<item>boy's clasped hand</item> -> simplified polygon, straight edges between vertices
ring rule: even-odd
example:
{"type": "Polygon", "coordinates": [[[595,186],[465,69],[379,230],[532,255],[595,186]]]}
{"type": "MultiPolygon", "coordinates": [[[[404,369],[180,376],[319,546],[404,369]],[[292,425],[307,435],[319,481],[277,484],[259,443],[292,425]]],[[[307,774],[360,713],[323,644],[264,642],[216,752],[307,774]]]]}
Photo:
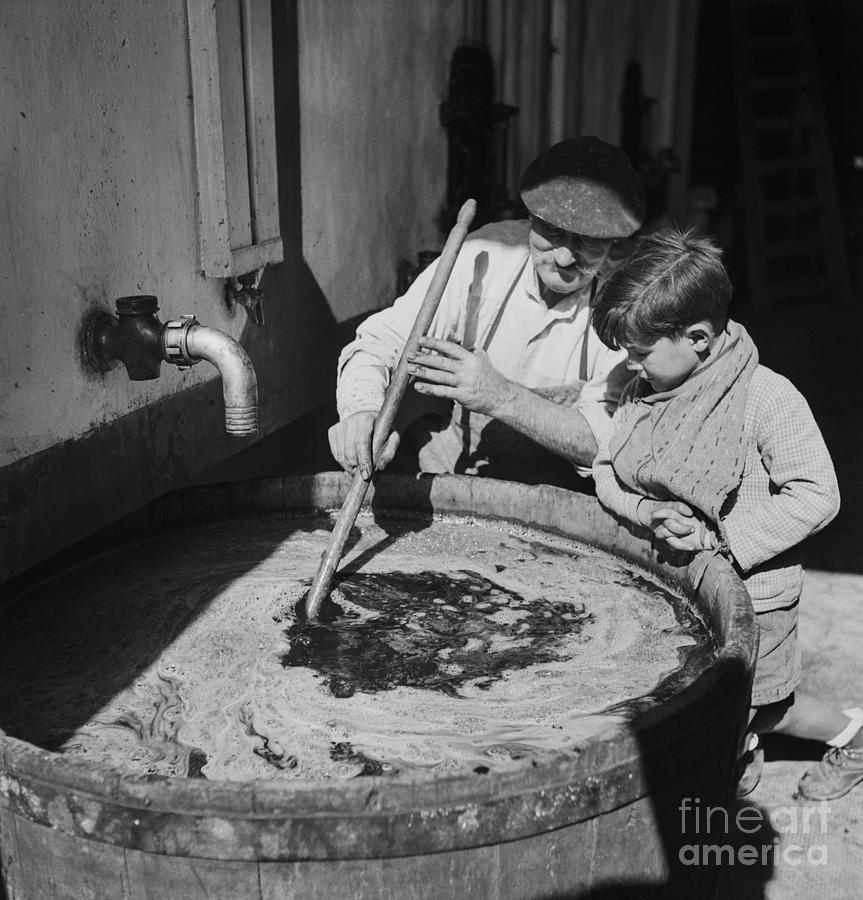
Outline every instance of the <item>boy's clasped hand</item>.
{"type": "Polygon", "coordinates": [[[657,500],[650,498],[643,498],[638,505],[637,513],[639,522],[652,530],[656,538],[662,540],[671,548],[680,551],[693,552],[716,549],[720,543],[708,523],[697,515],[690,506],[680,500],[657,500]]]}

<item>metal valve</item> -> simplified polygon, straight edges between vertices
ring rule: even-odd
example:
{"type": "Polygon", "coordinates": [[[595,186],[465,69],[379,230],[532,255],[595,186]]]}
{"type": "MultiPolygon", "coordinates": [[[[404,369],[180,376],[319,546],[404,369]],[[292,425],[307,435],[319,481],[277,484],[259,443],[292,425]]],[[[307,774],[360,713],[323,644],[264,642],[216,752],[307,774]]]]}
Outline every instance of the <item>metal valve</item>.
{"type": "Polygon", "coordinates": [[[264,316],[263,307],[264,293],[259,287],[264,271],[263,267],[253,272],[228,279],[225,286],[225,296],[228,304],[237,303],[245,308],[251,320],[259,327],[264,325],[264,316]]]}

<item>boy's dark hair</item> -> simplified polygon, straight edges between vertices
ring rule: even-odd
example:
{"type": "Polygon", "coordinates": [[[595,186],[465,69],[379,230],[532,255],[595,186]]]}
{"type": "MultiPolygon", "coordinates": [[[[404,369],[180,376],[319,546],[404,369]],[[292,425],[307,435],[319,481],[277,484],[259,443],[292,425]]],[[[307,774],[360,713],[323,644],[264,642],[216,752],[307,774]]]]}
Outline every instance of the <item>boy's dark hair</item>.
{"type": "Polygon", "coordinates": [[[727,322],[732,287],[721,259],[721,251],[710,239],[694,229],[683,230],[671,225],[641,238],[634,253],[608,280],[599,294],[593,312],[593,326],[603,343],[615,350],[626,344],[680,335],[688,326],[702,320],[709,320],[717,330],[723,329],[727,322]]]}

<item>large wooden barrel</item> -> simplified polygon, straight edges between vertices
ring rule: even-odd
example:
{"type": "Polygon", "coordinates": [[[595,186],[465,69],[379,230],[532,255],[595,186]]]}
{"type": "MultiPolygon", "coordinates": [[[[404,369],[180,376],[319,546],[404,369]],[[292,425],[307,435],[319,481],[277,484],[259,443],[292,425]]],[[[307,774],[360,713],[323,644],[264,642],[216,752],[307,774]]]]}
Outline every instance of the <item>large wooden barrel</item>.
{"type": "MultiPolygon", "coordinates": [[[[549,761],[526,760],[520,770],[420,781],[367,777],[332,783],[300,783],[286,779],[219,783],[193,778],[137,777],[45,751],[8,736],[0,737],[0,843],[2,882],[8,900],[121,900],[320,898],[497,898],[713,896],[716,871],[687,865],[682,848],[700,839],[683,827],[684,803],[733,809],[733,766],[748,704],[757,638],[749,598],[731,566],[720,557],[712,561],[696,593],[679,573],[658,563],[648,541],[618,524],[591,498],[556,488],[454,476],[392,477],[382,477],[366,501],[379,507],[507,519],[595,545],[657,573],[688,591],[718,645],[715,661],[667,701],[549,761]]],[[[198,488],[162,498],[110,532],[127,545],[171,526],[240,513],[338,509],[350,483],[343,474],[327,474],[198,488]]]]}

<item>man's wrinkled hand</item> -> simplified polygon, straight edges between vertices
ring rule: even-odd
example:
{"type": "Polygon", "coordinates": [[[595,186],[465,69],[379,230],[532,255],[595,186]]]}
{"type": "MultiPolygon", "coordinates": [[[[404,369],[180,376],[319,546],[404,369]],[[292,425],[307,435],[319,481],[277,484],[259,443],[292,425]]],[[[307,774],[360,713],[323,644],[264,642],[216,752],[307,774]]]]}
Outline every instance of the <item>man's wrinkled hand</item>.
{"type": "Polygon", "coordinates": [[[418,340],[422,351],[410,354],[408,371],[415,378],[414,389],[420,393],[454,400],[469,410],[494,417],[503,404],[512,397],[513,391],[511,383],[491,363],[485,351],[479,349],[471,351],[452,341],[445,341],[426,336],[418,340]]]}
{"type": "Polygon", "coordinates": [[[400,437],[396,430],[390,435],[379,456],[376,467],[372,462],[372,443],[376,414],[372,412],[359,412],[332,426],[327,433],[331,451],[338,464],[349,474],[354,475],[359,470],[365,480],[369,480],[376,468],[381,471],[393,458],[398,448],[400,437]]]}

